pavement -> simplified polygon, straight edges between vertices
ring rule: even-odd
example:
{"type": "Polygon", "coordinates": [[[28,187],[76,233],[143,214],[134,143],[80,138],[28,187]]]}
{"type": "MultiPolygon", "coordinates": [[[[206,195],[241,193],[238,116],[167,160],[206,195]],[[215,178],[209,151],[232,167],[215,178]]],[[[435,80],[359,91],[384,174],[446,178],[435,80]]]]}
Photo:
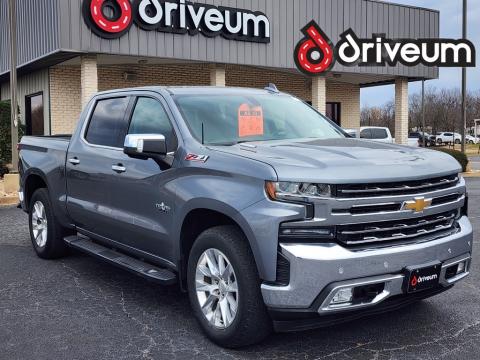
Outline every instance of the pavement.
{"type": "Polygon", "coordinates": [[[222,349],[209,342],[202,334],[191,313],[187,297],[175,287],[161,287],[85,255],[75,253],[61,260],[47,261],[39,259],[34,253],[29,240],[26,214],[13,207],[0,208],[0,359],[49,359],[272,359],[476,359],[480,353],[480,206],[480,179],[467,179],[470,196],[470,216],[475,228],[475,234],[472,273],[466,280],[456,285],[452,290],[398,311],[320,330],[287,334],[275,334],[259,345],[236,351],[222,349]]]}

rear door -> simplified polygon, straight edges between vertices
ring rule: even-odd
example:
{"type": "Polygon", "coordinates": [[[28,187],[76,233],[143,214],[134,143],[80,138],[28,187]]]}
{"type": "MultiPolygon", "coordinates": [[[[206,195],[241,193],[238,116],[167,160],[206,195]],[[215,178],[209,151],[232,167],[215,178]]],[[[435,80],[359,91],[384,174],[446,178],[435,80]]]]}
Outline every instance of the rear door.
{"type": "Polygon", "coordinates": [[[123,142],[128,126],[127,112],[131,98],[126,96],[118,97],[98,97],[91,106],[91,110],[83,126],[72,139],[67,156],[66,170],[67,174],[67,208],[70,216],[80,230],[84,230],[102,237],[111,238],[115,234],[112,230],[115,215],[111,208],[112,190],[112,184],[116,179],[117,173],[112,170],[112,166],[123,153],[123,142]]]}
{"type": "MultiPolygon", "coordinates": [[[[115,180],[110,183],[112,193],[111,206],[115,215],[114,219],[115,239],[128,246],[167,260],[173,258],[173,246],[171,242],[171,235],[174,213],[174,188],[171,182],[174,178],[175,169],[164,163],[150,159],[131,158],[122,152],[117,154],[117,158],[109,164],[121,166],[118,172],[114,174],[115,180]]],[[[159,134],[164,135],[167,143],[167,149],[172,160],[179,144],[169,110],[164,101],[159,95],[146,92],[138,92],[133,100],[128,132],[130,134],[159,134]]]]}

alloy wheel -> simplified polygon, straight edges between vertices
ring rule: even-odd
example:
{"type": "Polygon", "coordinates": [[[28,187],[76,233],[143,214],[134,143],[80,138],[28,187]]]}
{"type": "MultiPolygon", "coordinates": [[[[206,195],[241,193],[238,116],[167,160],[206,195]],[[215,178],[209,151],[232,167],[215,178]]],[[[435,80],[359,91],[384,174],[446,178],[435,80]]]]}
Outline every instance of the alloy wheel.
{"type": "Polygon", "coordinates": [[[207,321],[217,329],[227,329],[233,322],[237,314],[239,294],[235,272],[233,267],[227,257],[220,251],[216,249],[208,249],[202,253],[196,266],[195,283],[195,287],[198,301],[202,311],[207,321]]]}
{"type": "Polygon", "coordinates": [[[46,215],[45,208],[42,202],[38,201],[34,203],[31,220],[32,226],[32,231],[35,242],[38,247],[45,247],[47,240],[47,235],[48,227],[46,215]]]}

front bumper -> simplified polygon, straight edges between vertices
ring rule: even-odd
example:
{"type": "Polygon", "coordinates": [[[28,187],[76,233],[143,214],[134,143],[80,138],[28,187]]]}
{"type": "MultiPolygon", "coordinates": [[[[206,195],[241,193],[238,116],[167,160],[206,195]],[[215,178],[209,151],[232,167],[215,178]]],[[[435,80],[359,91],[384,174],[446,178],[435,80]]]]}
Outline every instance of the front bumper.
{"type": "MultiPolygon", "coordinates": [[[[389,293],[370,306],[375,307],[388,299],[400,297],[404,294],[403,283],[403,275],[405,267],[414,266],[436,262],[444,265],[440,277],[439,291],[450,286],[454,283],[467,275],[452,278],[447,280],[445,276],[445,266],[465,257],[469,261],[472,249],[473,237],[472,227],[467,217],[462,217],[458,222],[460,229],[456,234],[426,242],[382,248],[359,250],[350,250],[335,243],[319,244],[280,244],[281,252],[290,261],[290,283],[286,286],[278,286],[267,284],[262,284],[262,294],[268,308],[285,312],[316,312],[321,315],[326,314],[331,314],[331,310],[321,307],[333,287],[357,281],[366,281],[385,278],[389,279],[387,289],[389,293]]],[[[340,308],[334,312],[342,312],[340,308]]],[[[347,308],[343,312],[352,310],[347,308]]]]}

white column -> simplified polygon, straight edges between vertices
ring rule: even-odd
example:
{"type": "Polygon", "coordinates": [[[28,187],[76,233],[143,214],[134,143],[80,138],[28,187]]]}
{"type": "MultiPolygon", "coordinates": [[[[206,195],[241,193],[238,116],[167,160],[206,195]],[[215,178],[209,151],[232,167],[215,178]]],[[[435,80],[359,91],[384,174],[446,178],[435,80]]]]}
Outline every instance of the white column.
{"type": "Polygon", "coordinates": [[[83,109],[93,95],[98,92],[98,84],[97,61],[97,55],[87,55],[85,56],[81,56],[81,104],[83,109]]]}
{"type": "Polygon", "coordinates": [[[210,85],[215,86],[226,86],[226,71],[225,66],[216,64],[211,64],[210,69],[210,85]]]}
{"type": "Polygon", "coordinates": [[[408,144],[408,120],[409,115],[408,94],[408,80],[405,78],[397,78],[395,82],[395,142],[398,144],[408,144]]]}
{"type": "Polygon", "coordinates": [[[317,109],[320,113],[325,114],[326,112],[326,81],[325,77],[317,76],[312,79],[312,106],[317,109]]]}

